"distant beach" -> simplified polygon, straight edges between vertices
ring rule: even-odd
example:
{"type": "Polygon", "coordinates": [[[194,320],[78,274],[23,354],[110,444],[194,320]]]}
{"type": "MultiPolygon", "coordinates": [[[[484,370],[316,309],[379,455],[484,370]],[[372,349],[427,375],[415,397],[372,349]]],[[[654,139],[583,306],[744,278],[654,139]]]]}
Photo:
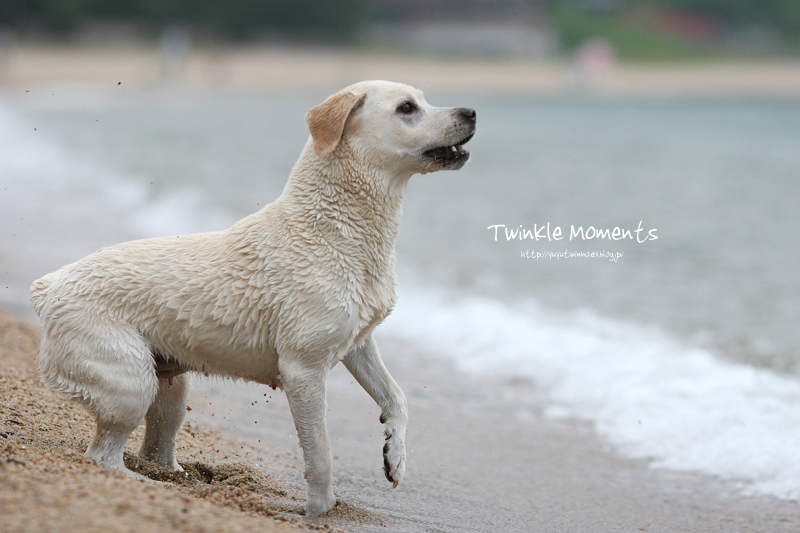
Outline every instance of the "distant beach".
{"type": "Polygon", "coordinates": [[[429,89],[497,94],[554,96],[575,93],[611,97],[671,97],[800,98],[800,61],[793,59],[745,60],[651,64],[624,63],[611,65],[599,72],[585,71],[576,63],[568,61],[541,61],[499,58],[475,59],[460,57],[434,58],[343,49],[294,48],[263,46],[199,48],[176,58],[162,54],[156,46],[137,46],[129,47],[41,44],[19,44],[5,50],[0,67],[0,85],[29,88],[55,81],[66,83],[92,84],[123,89],[146,89],[165,85],[178,88],[223,90],[237,92],[277,91],[282,92],[323,88],[333,90],[363,79],[390,79],[429,89]]]}

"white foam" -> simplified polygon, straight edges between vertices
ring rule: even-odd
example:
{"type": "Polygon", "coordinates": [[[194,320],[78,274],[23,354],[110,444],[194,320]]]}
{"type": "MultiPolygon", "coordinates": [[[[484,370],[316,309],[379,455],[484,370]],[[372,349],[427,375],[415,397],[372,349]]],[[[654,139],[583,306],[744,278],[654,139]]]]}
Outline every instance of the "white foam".
{"type": "Polygon", "coordinates": [[[157,195],[152,194],[148,185],[153,179],[126,174],[99,162],[89,154],[79,154],[68,150],[29,121],[0,104],[0,258],[4,264],[0,279],[5,282],[0,293],[0,303],[23,309],[28,306],[27,287],[33,279],[105,246],[132,239],[163,235],[174,235],[225,228],[236,218],[213,204],[198,188],[182,187],[157,195]]]}
{"type": "Polygon", "coordinates": [[[198,188],[184,186],[141,204],[131,218],[132,225],[140,231],[153,235],[177,235],[222,229],[231,225],[235,220],[231,213],[217,206],[209,205],[205,194],[198,188]]]}
{"type": "Polygon", "coordinates": [[[70,152],[53,139],[35,129],[29,121],[0,106],[0,185],[4,194],[0,198],[7,218],[17,211],[21,216],[42,217],[51,224],[75,223],[86,218],[94,219],[98,224],[109,225],[123,237],[178,234],[220,229],[234,221],[231,214],[211,204],[200,189],[187,186],[173,189],[157,195],[151,194],[147,184],[153,180],[139,176],[130,176],[83,155],[70,152]]]}
{"type": "Polygon", "coordinates": [[[705,350],[677,343],[659,330],[602,318],[590,312],[565,313],[546,309],[533,303],[514,308],[502,302],[480,297],[449,298],[435,291],[401,290],[398,307],[381,329],[385,333],[403,336],[453,360],[461,370],[478,375],[531,378],[547,390],[553,402],[552,416],[572,415],[593,421],[598,432],[630,457],[651,459],[654,466],[709,474],[740,481],[745,492],[774,495],[786,499],[800,499],[800,380],[773,372],[719,360],[705,350]]]}

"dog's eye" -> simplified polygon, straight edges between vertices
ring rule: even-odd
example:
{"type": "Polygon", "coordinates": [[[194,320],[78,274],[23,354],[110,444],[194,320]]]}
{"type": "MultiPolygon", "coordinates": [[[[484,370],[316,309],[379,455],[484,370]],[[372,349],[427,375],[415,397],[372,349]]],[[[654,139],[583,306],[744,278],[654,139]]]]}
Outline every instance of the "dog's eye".
{"type": "Polygon", "coordinates": [[[409,114],[413,113],[416,109],[415,105],[409,102],[404,102],[404,103],[399,106],[398,106],[397,110],[401,113],[405,114],[409,114]]]}

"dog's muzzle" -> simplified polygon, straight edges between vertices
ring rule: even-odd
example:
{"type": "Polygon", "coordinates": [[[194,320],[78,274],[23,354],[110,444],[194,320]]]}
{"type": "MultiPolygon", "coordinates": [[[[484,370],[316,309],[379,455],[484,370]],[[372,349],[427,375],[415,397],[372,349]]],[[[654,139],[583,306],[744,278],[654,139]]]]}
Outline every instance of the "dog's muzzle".
{"type": "Polygon", "coordinates": [[[470,155],[468,151],[464,150],[463,145],[470,141],[475,134],[476,126],[476,110],[469,108],[460,108],[458,111],[458,116],[469,132],[463,139],[451,145],[438,147],[428,150],[423,153],[424,156],[435,161],[445,168],[460,168],[469,159],[470,155]]]}

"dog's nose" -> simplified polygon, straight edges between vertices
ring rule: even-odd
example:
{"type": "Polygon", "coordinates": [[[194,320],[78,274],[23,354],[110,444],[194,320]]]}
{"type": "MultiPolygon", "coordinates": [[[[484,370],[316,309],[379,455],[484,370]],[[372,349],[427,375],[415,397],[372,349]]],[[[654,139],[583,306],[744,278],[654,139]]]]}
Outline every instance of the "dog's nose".
{"type": "Polygon", "coordinates": [[[475,121],[476,123],[476,112],[474,109],[468,108],[461,108],[459,113],[469,121],[474,123],[475,121]]]}

